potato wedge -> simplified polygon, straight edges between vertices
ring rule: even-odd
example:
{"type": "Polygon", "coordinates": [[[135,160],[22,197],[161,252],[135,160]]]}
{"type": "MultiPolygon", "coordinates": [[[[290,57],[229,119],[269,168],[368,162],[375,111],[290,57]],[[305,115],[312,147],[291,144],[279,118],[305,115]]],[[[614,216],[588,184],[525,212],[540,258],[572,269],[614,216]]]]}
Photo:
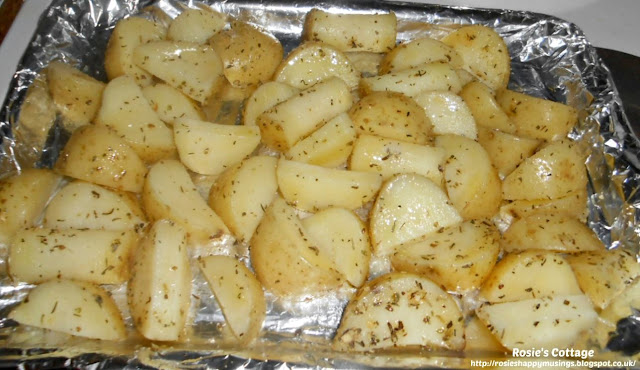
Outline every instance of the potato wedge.
{"type": "Polygon", "coordinates": [[[16,237],[9,250],[9,270],[13,280],[31,283],[40,283],[52,279],[59,278],[84,281],[100,284],[119,284],[125,282],[129,277],[129,270],[128,261],[130,253],[137,243],[137,236],[133,230],[86,230],[39,228],[27,228],[16,233],[16,237]]]}
{"type": "Polygon", "coordinates": [[[448,290],[459,293],[464,293],[480,287],[484,279],[488,276],[496,262],[500,250],[499,241],[500,235],[498,230],[492,224],[478,220],[472,220],[447,227],[416,242],[411,242],[398,246],[395,253],[391,257],[391,262],[394,269],[418,274],[426,277],[448,290]]]}
{"type": "Polygon", "coordinates": [[[354,51],[387,52],[395,46],[396,40],[396,17],[393,12],[386,14],[334,14],[318,9],[313,9],[306,14],[302,37],[306,41],[319,41],[333,46],[342,51],[354,51]]]}
{"type": "Polygon", "coordinates": [[[571,266],[576,276],[579,285],[582,290],[590,299],[595,306],[601,309],[606,307],[613,299],[627,288],[640,274],[640,264],[637,263],[635,256],[630,252],[620,248],[612,250],[605,250],[591,251],[568,256],[567,260],[571,266]]]}
{"type": "Polygon", "coordinates": [[[382,176],[374,173],[341,170],[292,161],[281,158],[278,163],[277,172],[278,187],[284,199],[290,204],[299,209],[312,212],[324,208],[332,206],[353,209],[360,207],[374,198],[382,184],[382,176]]]}
{"type": "Polygon", "coordinates": [[[511,200],[522,200],[553,199],[565,196],[572,192],[586,188],[587,178],[584,156],[576,143],[566,140],[549,143],[523,162],[504,179],[502,189],[504,199],[511,200]]]}
{"type": "Polygon", "coordinates": [[[337,271],[341,273],[352,286],[359,287],[365,282],[368,276],[371,248],[367,228],[357,215],[351,211],[343,208],[326,208],[309,217],[302,220],[302,225],[314,244],[328,256],[337,271]]]}
{"type": "Polygon", "coordinates": [[[513,91],[506,89],[498,91],[496,98],[497,102],[514,124],[516,128],[516,133],[520,136],[550,141],[565,138],[577,122],[578,118],[576,109],[567,105],[549,100],[535,97],[513,91]]]}
{"type": "Polygon", "coordinates": [[[134,251],[131,264],[131,276],[127,289],[127,296],[130,310],[136,329],[147,339],[159,341],[175,341],[179,339],[185,325],[191,300],[191,273],[187,248],[187,233],[182,227],[168,220],[160,220],[155,222],[145,237],[134,251]]]}
{"type": "Polygon", "coordinates": [[[450,200],[464,219],[490,218],[498,211],[502,198],[501,183],[497,172],[491,163],[489,156],[479,143],[463,136],[453,135],[444,135],[436,138],[436,146],[444,149],[445,153],[444,177],[446,189],[450,200]]]}
{"type": "Polygon", "coordinates": [[[359,135],[368,134],[419,144],[424,144],[429,141],[432,131],[432,126],[423,109],[412,99],[402,94],[393,92],[375,92],[362,98],[349,109],[349,114],[359,135]]]}
{"type": "Polygon", "coordinates": [[[208,195],[208,204],[221,218],[238,240],[248,242],[262,219],[265,210],[277,195],[277,183],[276,174],[277,158],[265,156],[255,156],[248,159],[224,172],[215,182],[208,195]]]}
{"type": "Polygon", "coordinates": [[[343,113],[330,120],[325,124],[305,138],[296,143],[286,154],[286,158],[292,160],[327,167],[336,167],[346,162],[351,153],[356,135],[356,131],[352,121],[346,113],[343,113]]]}
{"type": "Polygon", "coordinates": [[[434,232],[442,228],[461,222],[462,218],[450,202],[443,190],[437,185],[425,177],[415,174],[401,174],[393,177],[384,184],[377,197],[370,214],[370,231],[372,243],[375,253],[382,255],[392,254],[398,245],[434,232]]]}
{"type": "Polygon", "coordinates": [[[427,37],[412,40],[398,45],[388,52],[381,61],[379,73],[384,74],[396,72],[417,67],[426,63],[439,62],[448,63],[454,69],[462,68],[463,63],[461,58],[453,48],[437,40],[427,37]]]}
{"type": "Polygon", "coordinates": [[[581,221],[586,222],[587,206],[587,188],[582,189],[570,192],[565,196],[553,199],[525,200],[516,200],[502,205],[499,212],[500,219],[509,224],[514,219],[524,218],[530,215],[542,213],[553,214],[565,214],[576,218],[581,221]]]}
{"type": "Polygon", "coordinates": [[[65,119],[72,123],[67,123],[67,127],[72,133],[75,128],[88,124],[95,118],[101,103],[103,90],[105,86],[104,82],[99,81],[77,69],[63,62],[54,61],[50,63],[47,69],[47,74],[49,89],[51,96],[56,107],[65,119]]]}
{"type": "Polygon", "coordinates": [[[132,76],[138,85],[142,86],[151,85],[153,76],[135,64],[133,54],[137,46],[153,41],[162,40],[166,34],[166,29],[161,25],[150,20],[140,17],[131,17],[118,21],[109,39],[105,54],[105,68],[109,81],[123,75],[127,75],[132,76]]]}
{"type": "Polygon", "coordinates": [[[461,350],[464,346],[464,322],[462,313],[453,298],[431,281],[418,275],[403,273],[390,273],[369,282],[360,289],[355,297],[347,306],[333,342],[333,348],[337,350],[358,351],[369,351],[379,349],[414,346],[423,348],[461,350]]]}
{"type": "Polygon", "coordinates": [[[60,154],[54,168],[59,172],[67,176],[120,190],[135,192],[141,192],[147,170],[145,164],[131,147],[122,139],[106,127],[89,125],[76,130],[67,143],[60,154]]]}
{"type": "Polygon", "coordinates": [[[418,94],[413,99],[423,108],[433,127],[433,133],[438,135],[453,134],[463,136],[475,140],[477,136],[476,124],[473,115],[463,100],[457,95],[451,92],[437,91],[429,91],[418,94]]]}
{"type": "Polygon", "coordinates": [[[64,280],[51,280],[40,285],[30,291],[26,299],[9,313],[8,318],[16,321],[21,324],[43,328],[78,336],[106,340],[124,340],[127,334],[125,325],[116,304],[108,293],[95,285],[89,283],[64,280]]]}
{"type": "Polygon", "coordinates": [[[375,91],[390,91],[399,92],[411,97],[415,96],[424,91],[449,91],[454,93],[458,93],[462,87],[460,80],[455,70],[445,63],[434,62],[422,65],[417,67],[383,75],[362,78],[360,82],[360,90],[363,95],[368,95],[375,91]]]}
{"type": "Polygon", "coordinates": [[[48,228],[61,229],[82,229],[105,230],[140,230],[146,225],[146,218],[136,198],[129,194],[112,191],[97,185],[81,181],[73,181],[58,191],[48,204],[43,217],[43,226],[48,228]]]}
{"type": "Polygon", "coordinates": [[[223,63],[223,73],[230,84],[235,87],[257,86],[262,83],[270,80],[283,58],[283,48],[278,39],[257,29],[248,23],[233,21],[229,29],[222,30],[210,39],[209,43],[220,57],[223,63]]]}
{"type": "Polygon", "coordinates": [[[109,127],[127,142],[145,162],[151,163],[161,159],[173,157],[176,150],[171,129],[164,124],[144,96],[142,90],[131,76],[121,76],[109,82],[103,93],[102,105],[95,120],[96,125],[109,127]]]}
{"type": "Polygon", "coordinates": [[[565,253],[576,253],[584,251],[601,251],[605,250],[604,246],[593,231],[586,225],[575,218],[561,213],[556,214],[544,213],[539,213],[516,220],[503,235],[501,246],[507,252],[536,249],[541,250],[547,250],[565,253]]]}
{"type": "Polygon", "coordinates": [[[165,160],[157,163],[151,167],[144,183],[144,189],[142,195],[142,201],[147,215],[152,221],[164,219],[172,220],[183,227],[187,232],[190,243],[205,243],[229,232],[222,220],[207,204],[197,191],[186,169],[180,162],[173,160],[165,160]]]}
{"type": "Polygon", "coordinates": [[[215,93],[223,81],[223,64],[217,52],[209,46],[180,41],[155,41],[136,47],[133,53],[133,60],[135,64],[172,86],[191,98],[201,103],[206,103],[207,99],[215,93]]]}
{"type": "Polygon", "coordinates": [[[500,35],[496,31],[489,27],[482,25],[471,25],[464,26],[444,37],[441,41],[450,46],[461,56],[464,68],[470,72],[486,85],[495,90],[506,87],[510,77],[510,58],[509,51],[506,44],[500,35]]]}
{"type": "Polygon", "coordinates": [[[486,151],[490,158],[492,163],[497,170],[500,177],[503,178],[509,174],[524,160],[532,155],[541,143],[539,140],[520,137],[496,130],[478,126],[478,141],[486,151]]]}
{"type": "Polygon", "coordinates": [[[259,334],[266,315],[266,303],[262,286],[252,272],[242,263],[233,257],[225,256],[209,256],[198,259],[199,266],[224,314],[225,319],[235,337],[243,344],[247,344],[254,340],[259,334]]]}
{"type": "Polygon", "coordinates": [[[269,81],[257,88],[245,102],[242,114],[243,124],[247,126],[253,126],[257,125],[257,118],[263,113],[278,104],[292,97],[299,92],[299,90],[287,84],[273,81],[269,81]]]}
{"type": "Polygon", "coordinates": [[[334,269],[333,264],[323,251],[314,244],[295,213],[295,209],[290,206],[281,198],[276,198],[267,209],[263,218],[250,241],[250,249],[252,265],[258,279],[267,290],[280,297],[296,297],[310,294],[315,295],[335,289],[343,284],[344,277],[334,269]]]}
{"type": "Polygon", "coordinates": [[[212,10],[208,8],[200,8],[198,9],[190,8],[185,10],[170,22],[167,32],[167,39],[175,41],[185,41],[200,44],[204,44],[214,35],[221,31],[225,26],[227,22],[226,15],[212,10]]]}
{"type": "Polygon", "coordinates": [[[501,343],[505,347],[509,349],[520,348],[570,348],[571,344],[577,340],[582,332],[594,326],[598,317],[587,297],[583,295],[561,295],[548,298],[538,298],[506,303],[490,304],[486,303],[476,310],[478,317],[482,320],[501,343]]]}
{"type": "Polygon", "coordinates": [[[228,168],[242,161],[256,149],[260,142],[260,132],[258,127],[226,125],[185,118],[180,118],[173,127],[175,142],[182,163],[191,170],[197,173],[209,175],[218,175],[228,168]]]}
{"type": "Polygon", "coordinates": [[[488,86],[481,82],[477,81],[466,83],[459,94],[470,110],[474,118],[477,125],[490,129],[496,129],[508,134],[515,134],[516,130],[516,126],[502,109],[496,100],[493,92],[488,86]]]}
{"type": "Polygon", "coordinates": [[[257,122],[261,132],[263,143],[273,149],[285,152],[300,140],[318,128],[325,122],[346,111],[351,107],[353,99],[348,87],[342,80],[336,77],[332,77],[307,89],[276,105],[259,116],[257,122]]]}
{"type": "Polygon", "coordinates": [[[20,229],[34,226],[42,214],[49,199],[59,185],[62,179],[59,175],[48,169],[25,169],[22,173],[0,181],[0,245],[9,245],[13,239],[15,233],[20,229]]]}
{"type": "Polygon", "coordinates": [[[544,251],[528,251],[516,254],[508,254],[500,260],[484,283],[480,291],[479,300],[497,303],[546,298],[554,296],[568,296],[582,294],[576,278],[566,259],[556,253],[544,251]]]}
{"type": "Polygon", "coordinates": [[[421,145],[379,137],[371,135],[362,134],[355,142],[349,162],[349,170],[381,173],[385,180],[401,173],[415,173],[426,177],[437,184],[441,184],[443,179],[441,168],[445,159],[445,153],[443,149],[425,145],[421,145]]]}
{"type": "Polygon", "coordinates": [[[274,74],[274,81],[285,83],[299,89],[305,89],[330,77],[337,77],[342,79],[352,91],[359,85],[360,74],[352,65],[349,59],[339,50],[327,44],[316,42],[305,42],[289,53],[286,59],[282,61],[274,74]]]}
{"type": "Polygon", "coordinates": [[[197,104],[178,90],[164,83],[159,83],[152,86],[147,86],[142,89],[143,95],[149,103],[151,107],[162,121],[169,125],[173,125],[174,121],[181,118],[186,118],[204,120],[204,114],[201,109],[197,104]]]}

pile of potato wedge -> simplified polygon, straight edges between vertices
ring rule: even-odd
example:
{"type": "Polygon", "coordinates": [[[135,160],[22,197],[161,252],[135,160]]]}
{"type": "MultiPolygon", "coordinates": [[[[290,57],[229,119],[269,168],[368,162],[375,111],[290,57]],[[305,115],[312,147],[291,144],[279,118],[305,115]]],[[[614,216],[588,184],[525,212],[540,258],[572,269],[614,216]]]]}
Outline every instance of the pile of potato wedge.
{"type": "Polygon", "coordinates": [[[8,273],[13,281],[37,285],[8,316],[18,323],[101,340],[123,340],[130,334],[117,305],[102,285],[127,284],[127,301],[136,331],[153,342],[188,341],[194,268],[206,278],[235,340],[246,345],[260,336],[268,299],[284,300],[311,299],[341,291],[351,292],[332,344],[337,351],[372,351],[398,347],[503,352],[514,348],[569,347],[601,318],[613,325],[624,313],[631,294],[626,291],[640,273],[635,257],[625,250],[607,250],[585,222],[587,199],[586,148],[566,137],[579,119],[575,108],[508,89],[511,62],[507,45],[495,30],[481,25],[460,26],[439,40],[427,37],[396,43],[396,14],[336,14],[313,8],[306,16],[300,45],[285,56],[281,43],[264,29],[205,8],[186,9],[166,25],[133,15],[116,23],[105,54],[106,82],[98,81],[70,65],[53,61],[29,90],[19,123],[38,136],[53,111],[71,134],[53,169],[28,169],[0,183],[0,241],[8,247],[8,273]],[[193,249],[231,237],[249,250],[235,255],[196,255],[193,249]]]}

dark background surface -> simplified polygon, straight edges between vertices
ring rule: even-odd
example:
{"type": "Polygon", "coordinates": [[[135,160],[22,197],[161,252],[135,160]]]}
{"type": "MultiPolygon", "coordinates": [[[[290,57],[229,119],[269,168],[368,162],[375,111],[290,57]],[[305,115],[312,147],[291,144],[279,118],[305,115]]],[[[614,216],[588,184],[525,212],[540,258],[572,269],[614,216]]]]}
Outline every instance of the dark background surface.
{"type": "Polygon", "coordinates": [[[640,57],[618,51],[602,48],[597,48],[598,54],[605,64],[611,71],[616,86],[623,102],[623,108],[635,132],[636,137],[640,137],[640,57]]]}

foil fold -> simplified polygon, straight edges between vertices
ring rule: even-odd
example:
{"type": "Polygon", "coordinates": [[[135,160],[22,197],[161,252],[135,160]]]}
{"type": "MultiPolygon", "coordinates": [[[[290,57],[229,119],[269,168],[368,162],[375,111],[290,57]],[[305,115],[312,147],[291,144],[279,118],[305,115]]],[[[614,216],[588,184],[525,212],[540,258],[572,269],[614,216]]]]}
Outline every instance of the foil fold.
{"type": "MultiPolygon", "coordinates": [[[[366,13],[394,11],[398,18],[398,42],[425,36],[438,38],[457,25],[479,23],[492,27],[506,40],[512,60],[512,73],[509,88],[532,95],[570,104],[580,111],[580,122],[570,135],[588,146],[591,153],[587,161],[589,180],[589,225],[608,248],[626,248],[640,256],[640,140],[633,135],[609,71],[578,27],[561,19],[529,12],[463,8],[401,2],[378,2],[370,0],[299,2],[248,0],[198,1],[158,0],[54,0],[40,19],[35,33],[16,71],[0,114],[0,178],[28,167],[51,167],[69,135],[60,116],[46,119],[46,135],[37,146],[25,127],[21,129],[20,110],[28,90],[42,69],[57,58],[71,64],[97,79],[106,81],[103,59],[108,38],[117,21],[135,13],[166,23],[187,7],[209,7],[267,30],[281,41],[286,53],[299,45],[305,13],[315,7],[335,12],[366,13]]],[[[329,344],[346,303],[344,295],[337,294],[310,301],[284,302],[268,296],[268,310],[262,337],[250,348],[237,348],[226,339],[223,316],[199,271],[194,269],[193,323],[190,342],[170,345],[149,345],[133,333],[125,343],[106,344],[20,327],[6,318],[8,313],[24,296],[32,285],[14,285],[5,272],[6,251],[1,254],[0,297],[0,355],[3,364],[55,367],[137,368],[141,367],[270,369],[381,366],[408,367],[467,367],[469,358],[462,353],[431,352],[418,349],[383,352],[377,355],[333,353],[329,344]]],[[[126,311],[123,287],[113,287],[111,291],[121,307],[126,311]]]]}

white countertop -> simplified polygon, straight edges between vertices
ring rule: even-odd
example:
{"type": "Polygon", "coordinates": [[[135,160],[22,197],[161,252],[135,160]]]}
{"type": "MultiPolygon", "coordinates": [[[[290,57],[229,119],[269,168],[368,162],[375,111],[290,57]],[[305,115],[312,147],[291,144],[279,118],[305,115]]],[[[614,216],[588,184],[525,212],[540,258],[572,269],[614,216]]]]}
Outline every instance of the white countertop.
{"type": "MultiPolygon", "coordinates": [[[[640,12],[640,0],[569,0],[565,1],[559,0],[442,0],[438,4],[470,7],[503,8],[517,10],[525,10],[548,14],[570,21],[578,25],[585,33],[588,39],[596,46],[626,52],[640,57],[640,42],[636,39],[640,33],[640,23],[638,19],[640,12]]],[[[13,25],[0,48],[0,101],[4,101],[9,82],[24,51],[33,34],[39,16],[52,0],[26,0],[13,25]]],[[[416,2],[431,2],[419,0],[416,2]]]]}

